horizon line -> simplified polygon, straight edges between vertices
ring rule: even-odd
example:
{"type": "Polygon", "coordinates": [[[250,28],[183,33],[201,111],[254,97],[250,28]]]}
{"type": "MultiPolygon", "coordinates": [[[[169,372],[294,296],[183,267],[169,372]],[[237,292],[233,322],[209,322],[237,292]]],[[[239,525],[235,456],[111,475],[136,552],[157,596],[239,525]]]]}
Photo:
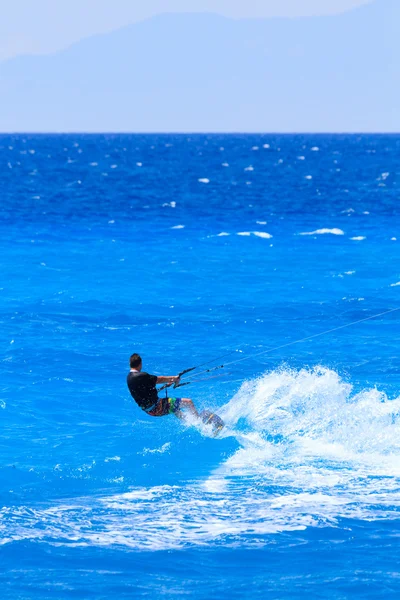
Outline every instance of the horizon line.
{"type": "Polygon", "coordinates": [[[188,135],[289,135],[381,135],[400,135],[400,131],[328,131],[330,130],[313,132],[314,131],[294,131],[290,132],[276,131],[189,131],[114,131],[110,130],[98,131],[70,130],[72,131],[0,131],[0,136],[15,135],[101,135],[179,135],[183,136],[188,135]]]}

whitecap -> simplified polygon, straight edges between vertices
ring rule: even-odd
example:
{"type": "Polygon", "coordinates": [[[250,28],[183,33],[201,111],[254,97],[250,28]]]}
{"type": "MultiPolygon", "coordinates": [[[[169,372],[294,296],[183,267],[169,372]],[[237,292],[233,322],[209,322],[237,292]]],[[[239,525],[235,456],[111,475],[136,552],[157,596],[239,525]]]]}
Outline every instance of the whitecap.
{"type": "Polygon", "coordinates": [[[159,453],[157,454],[162,454],[166,452],[170,449],[171,445],[171,442],[168,442],[159,448],[152,449],[148,448],[144,448],[142,453],[140,453],[144,455],[149,454],[154,454],[159,453]]]}
{"type": "Polygon", "coordinates": [[[217,237],[229,236],[230,234],[226,232],[222,232],[218,234],[217,233],[217,237]]]}
{"type": "Polygon", "coordinates": [[[246,171],[254,171],[254,167],[252,166],[248,166],[250,167],[247,167],[243,170],[246,171]]]}
{"type": "Polygon", "coordinates": [[[111,164],[111,169],[115,169],[119,166],[117,164],[113,164],[112,166],[111,164]]]}
{"type": "Polygon", "coordinates": [[[392,241],[397,241],[397,238],[396,237],[392,237],[391,240],[392,241]]]}
{"type": "Polygon", "coordinates": [[[238,232],[237,235],[242,236],[250,236],[251,234],[251,232],[238,232]]]}
{"type": "Polygon", "coordinates": [[[395,287],[400,286],[400,282],[395,283],[391,284],[391,287],[395,287]]]}
{"type": "Polygon", "coordinates": [[[229,167],[229,163],[226,162],[221,164],[223,165],[221,166],[225,167],[229,167]]]}
{"type": "Polygon", "coordinates": [[[255,151],[259,150],[259,147],[258,146],[254,146],[253,145],[252,150],[255,151]]]}
{"type": "Polygon", "coordinates": [[[262,225],[267,225],[267,221],[256,221],[257,224],[262,225]]]}
{"type": "Polygon", "coordinates": [[[137,161],[136,166],[141,167],[143,166],[143,163],[142,162],[138,162],[137,161]]]}
{"type": "Polygon", "coordinates": [[[92,167],[97,166],[98,166],[98,163],[97,162],[93,162],[89,164],[91,165],[89,166],[94,166],[92,167]]]}
{"type": "Polygon", "coordinates": [[[311,151],[316,152],[318,152],[320,150],[319,147],[315,146],[311,148],[311,151]]]}
{"type": "Polygon", "coordinates": [[[265,149],[269,149],[270,148],[270,144],[264,144],[263,147],[265,149]]]}
{"type": "Polygon", "coordinates": [[[366,239],[366,237],[364,236],[357,236],[349,238],[354,241],[361,241],[366,239]]]}
{"type": "Polygon", "coordinates": [[[256,231],[252,233],[254,235],[261,238],[267,239],[271,239],[273,236],[270,234],[266,232],[260,232],[256,231]]]}
{"type": "Polygon", "coordinates": [[[310,180],[314,179],[313,178],[311,175],[307,175],[306,177],[305,175],[305,179],[310,180]]]}
{"type": "Polygon", "coordinates": [[[200,178],[199,177],[198,182],[206,184],[210,183],[210,180],[207,178],[200,178]]]}
{"type": "Polygon", "coordinates": [[[305,156],[298,156],[297,159],[302,161],[306,160],[305,156]]]}
{"type": "Polygon", "coordinates": [[[344,235],[344,231],[340,229],[336,228],[330,229],[326,228],[322,228],[311,232],[303,232],[299,234],[302,235],[318,235],[327,234],[340,235],[344,235]]]}
{"type": "Polygon", "coordinates": [[[171,227],[171,229],[181,229],[185,228],[185,225],[178,225],[171,227]]]}
{"type": "Polygon", "coordinates": [[[166,207],[170,207],[175,208],[176,206],[176,202],[174,201],[169,202],[171,203],[165,203],[161,206],[166,207]]]}

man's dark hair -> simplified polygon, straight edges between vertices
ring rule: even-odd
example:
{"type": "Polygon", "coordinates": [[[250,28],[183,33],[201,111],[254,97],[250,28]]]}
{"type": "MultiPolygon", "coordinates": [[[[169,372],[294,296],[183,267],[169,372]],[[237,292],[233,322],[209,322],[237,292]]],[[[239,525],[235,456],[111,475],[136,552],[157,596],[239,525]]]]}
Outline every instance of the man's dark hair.
{"type": "Polygon", "coordinates": [[[142,360],[139,354],[135,353],[131,355],[130,360],[130,368],[135,369],[139,367],[142,363],[142,360]]]}

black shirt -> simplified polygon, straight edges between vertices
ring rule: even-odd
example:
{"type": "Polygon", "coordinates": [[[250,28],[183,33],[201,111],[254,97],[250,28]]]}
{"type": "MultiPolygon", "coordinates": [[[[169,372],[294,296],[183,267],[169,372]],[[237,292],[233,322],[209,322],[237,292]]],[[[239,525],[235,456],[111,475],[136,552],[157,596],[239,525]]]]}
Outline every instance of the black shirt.
{"type": "Polygon", "coordinates": [[[158,402],[158,396],[156,387],[157,380],[157,376],[151,375],[145,372],[131,372],[127,375],[127,384],[132,396],[141,409],[147,410],[148,409],[158,402]]]}

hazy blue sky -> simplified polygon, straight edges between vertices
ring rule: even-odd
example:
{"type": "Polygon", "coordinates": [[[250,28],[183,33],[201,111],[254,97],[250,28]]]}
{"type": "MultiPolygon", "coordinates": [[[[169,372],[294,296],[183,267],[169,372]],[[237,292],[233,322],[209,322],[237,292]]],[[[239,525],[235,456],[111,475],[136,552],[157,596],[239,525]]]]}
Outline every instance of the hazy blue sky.
{"type": "Polygon", "coordinates": [[[95,34],[106,32],[164,12],[196,12],[201,11],[216,12],[227,16],[239,18],[246,17],[297,16],[335,14],[367,3],[371,0],[13,0],[2,4],[0,24],[0,60],[23,54],[54,52],[82,38],[95,34]]]}

